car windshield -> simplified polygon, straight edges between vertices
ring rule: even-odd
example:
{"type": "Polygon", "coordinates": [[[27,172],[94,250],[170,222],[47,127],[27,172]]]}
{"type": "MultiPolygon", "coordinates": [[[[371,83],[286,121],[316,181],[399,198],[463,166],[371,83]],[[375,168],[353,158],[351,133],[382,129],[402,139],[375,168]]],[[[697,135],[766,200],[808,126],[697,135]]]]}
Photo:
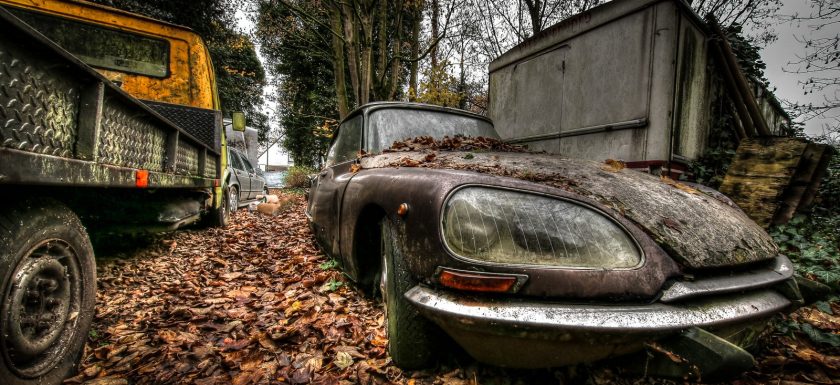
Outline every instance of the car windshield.
{"type": "Polygon", "coordinates": [[[421,136],[430,136],[436,139],[441,139],[445,136],[452,137],[458,135],[475,137],[480,136],[485,137],[500,138],[490,123],[482,119],[459,114],[436,111],[399,108],[387,108],[373,111],[369,116],[368,132],[366,136],[366,148],[368,153],[379,153],[384,149],[389,148],[394,142],[421,136]]]}

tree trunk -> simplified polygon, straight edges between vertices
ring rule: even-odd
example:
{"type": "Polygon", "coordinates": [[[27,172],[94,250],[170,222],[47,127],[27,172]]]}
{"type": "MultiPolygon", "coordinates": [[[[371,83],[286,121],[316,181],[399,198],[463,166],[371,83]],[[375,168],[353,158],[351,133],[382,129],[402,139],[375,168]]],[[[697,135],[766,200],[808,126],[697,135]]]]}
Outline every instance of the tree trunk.
{"type": "MultiPolygon", "coordinates": [[[[336,86],[336,96],[340,119],[346,117],[349,112],[349,108],[347,98],[347,94],[345,74],[345,68],[346,62],[345,60],[344,45],[341,39],[333,34],[332,41],[334,75],[336,86]]],[[[336,7],[330,7],[331,28],[335,31],[342,31],[340,10],[336,7]]]]}
{"type": "Polygon", "coordinates": [[[531,22],[533,34],[532,36],[538,34],[542,29],[541,10],[542,4],[541,0],[525,0],[531,22]]]}
{"type": "MultiPolygon", "coordinates": [[[[432,0],[431,5],[432,9],[431,30],[431,41],[436,43],[437,42],[440,35],[439,26],[439,0],[432,0]]],[[[438,50],[437,43],[431,48],[430,55],[431,65],[433,69],[438,67],[438,50]]]]}
{"type": "Polygon", "coordinates": [[[415,8],[412,22],[411,45],[411,60],[409,74],[409,85],[410,89],[409,96],[409,101],[414,101],[418,92],[418,61],[415,59],[419,56],[420,34],[420,26],[422,22],[423,12],[423,1],[420,1],[415,8]]]}
{"type": "Polygon", "coordinates": [[[466,85],[465,56],[465,42],[461,42],[460,50],[459,54],[460,58],[459,69],[459,82],[458,87],[459,97],[458,108],[465,109],[466,105],[466,85]]]}
{"type": "Polygon", "coordinates": [[[404,0],[399,0],[396,5],[397,15],[397,20],[395,24],[396,32],[395,40],[392,45],[392,59],[390,73],[390,79],[388,83],[388,87],[387,100],[395,100],[398,89],[402,61],[396,58],[402,56],[402,48],[403,10],[404,0]]]}
{"type": "Polygon", "coordinates": [[[360,66],[360,93],[359,106],[366,104],[370,101],[371,82],[373,62],[372,61],[373,42],[372,27],[372,14],[371,9],[362,9],[359,16],[360,20],[361,34],[361,47],[360,51],[361,55],[360,66]]]}
{"type": "Polygon", "coordinates": [[[378,14],[375,21],[378,25],[377,48],[377,56],[378,60],[376,70],[373,78],[374,82],[373,86],[374,90],[373,97],[378,100],[382,100],[387,98],[387,92],[386,75],[388,59],[388,52],[387,35],[389,28],[387,15],[388,5],[388,1],[379,0],[378,14]]]}
{"type": "Polygon", "coordinates": [[[347,51],[348,67],[350,75],[350,79],[353,92],[355,106],[361,106],[360,81],[360,76],[358,48],[359,46],[356,37],[356,26],[354,12],[349,1],[342,1],[336,5],[341,7],[342,11],[343,25],[345,40],[345,44],[347,51]]]}

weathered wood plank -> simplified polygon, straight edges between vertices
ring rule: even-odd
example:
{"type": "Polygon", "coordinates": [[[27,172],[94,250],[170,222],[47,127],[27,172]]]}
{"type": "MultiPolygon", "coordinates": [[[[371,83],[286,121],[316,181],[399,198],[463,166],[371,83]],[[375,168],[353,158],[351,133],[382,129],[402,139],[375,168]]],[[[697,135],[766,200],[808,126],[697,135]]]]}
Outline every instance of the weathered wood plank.
{"type": "Polygon", "coordinates": [[[801,200],[797,208],[797,211],[802,212],[809,209],[813,203],[822,180],[826,173],[830,162],[833,156],[836,156],[836,151],[833,146],[820,144],[824,149],[820,160],[809,184],[805,191],[801,200]]]}
{"type": "Polygon", "coordinates": [[[755,138],[742,141],[720,189],[725,194],[735,201],[748,215],[760,225],[766,227],[772,223],[775,215],[779,208],[782,195],[788,187],[798,168],[803,155],[808,145],[807,140],[796,138],[755,138]]]}
{"type": "Polygon", "coordinates": [[[787,189],[782,193],[780,206],[773,219],[773,224],[780,224],[787,223],[794,215],[797,210],[814,178],[819,169],[819,165],[825,151],[825,146],[814,143],[808,143],[799,163],[799,166],[792,177],[787,189]]]}

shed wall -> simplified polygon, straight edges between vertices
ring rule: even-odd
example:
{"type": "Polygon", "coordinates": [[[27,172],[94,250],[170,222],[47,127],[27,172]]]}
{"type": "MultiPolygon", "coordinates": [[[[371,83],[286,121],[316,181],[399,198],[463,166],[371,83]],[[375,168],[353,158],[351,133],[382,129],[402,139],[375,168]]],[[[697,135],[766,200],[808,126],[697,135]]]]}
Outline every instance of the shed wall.
{"type": "Polygon", "coordinates": [[[562,22],[548,34],[518,47],[503,55],[490,65],[490,116],[502,137],[516,143],[527,144],[531,148],[570,157],[598,160],[611,158],[632,161],[671,159],[672,146],[684,156],[693,159],[701,154],[707,131],[708,107],[705,34],[684,15],[684,9],[672,1],[615,0],[613,7],[597,7],[588,14],[576,15],[573,23],[562,22]],[[676,112],[679,116],[680,138],[673,138],[676,112]],[[542,47],[536,53],[528,47],[542,47]],[[586,25],[597,20],[600,25],[586,25]],[[680,99],[675,99],[675,92],[680,92],[680,99]]]}

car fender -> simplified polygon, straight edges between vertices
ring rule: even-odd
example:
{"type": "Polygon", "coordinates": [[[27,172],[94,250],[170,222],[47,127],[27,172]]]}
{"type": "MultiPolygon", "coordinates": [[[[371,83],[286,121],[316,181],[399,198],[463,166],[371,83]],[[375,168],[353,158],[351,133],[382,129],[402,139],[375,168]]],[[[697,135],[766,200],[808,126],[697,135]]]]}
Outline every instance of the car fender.
{"type": "Polygon", "coordinates": [[[364,217],[376,212],[372,207],[380,208],[380,212],[399,227],[404,254],[408,258],[407,265],[417,281],[431,284],[436,270],[440,266],[466,270],[529,275],[530,279],[522,288],[521,293],[525,295],[588,298],[608,297],[621,298],[652,298],[658,293],[668,279],[679,274],[680,268],[659,246],[634,224],[612,209],[582,196],[577,196],[556,188],[513,178],[494,176],[467,171],[418,168],[382,168],[361,170],[349,182],[342,201],[340,225],[340,252],[345,270],[352,279],[363,282],[371,278],[378,269],[378,255],[369,255],[379,249],[372,247],[359,247],[365,241],[359,237],[364,227],[376,222],[364,217]],[[477,263],[455,257],[446,250],[440,229],[441,210],[450,192],[460,186],[469,184],[503,187],[568,198],[596,207],[624,226],[638,242],[646,257],[641,267],[625,270],[593,269],[585,270],[554,267],[522,266],[477,263]],[[402,203],[408,204],[408,211],[403,217],[396,213],[402,203]]]}

